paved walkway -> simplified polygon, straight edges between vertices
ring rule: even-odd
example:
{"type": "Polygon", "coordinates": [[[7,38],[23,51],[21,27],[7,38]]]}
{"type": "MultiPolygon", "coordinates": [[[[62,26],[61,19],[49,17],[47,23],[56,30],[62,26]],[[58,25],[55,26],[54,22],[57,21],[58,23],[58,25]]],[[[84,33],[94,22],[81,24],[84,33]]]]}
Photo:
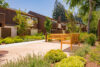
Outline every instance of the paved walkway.
{"type": "MultiPolygon", "coordinates": [[[[3,54],[0,55],[0,60],[1,62],[0,63],[4,63],[7,61],[12,60],[12,61],[16,59],[27,55],[27,54],[31,54],[31,56],[34,52],[35,55],[45,55],[45,53],[52,49],[60,49],[60,42],[46,42],[43,40],[39,40],[41,41],[36,41],[26,42],[14,44],[12,44],[0,46],[0,50],[2,54],[3,53],[5,54],[1,55],[3,54]]],[[[65,45],[64,43],[63,48],[64,49],[69,47],[69,45],[65,45]]],[[[66,52],[68,56],[70,54],[66,52]]]]}

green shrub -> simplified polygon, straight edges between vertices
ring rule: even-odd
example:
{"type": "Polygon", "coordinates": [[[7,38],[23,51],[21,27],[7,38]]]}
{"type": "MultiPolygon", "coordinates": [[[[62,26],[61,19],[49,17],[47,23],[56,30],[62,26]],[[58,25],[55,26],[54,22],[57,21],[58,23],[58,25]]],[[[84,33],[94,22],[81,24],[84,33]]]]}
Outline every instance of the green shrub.
{"type": "Polygon", "coordinates": [[[8,37],[4,39],[3,38],[2,42],[7,44],[14,43],[14,39],[9,37],[8,37]]]}
{"type": "Polygon", "coordinates": [[[83,42],[84,42],[93,46],[95,43],[96,39],[96,35],[95,35],[91,33],[92,34],[84,33],[80,33],[80,41],[83,42]]]}
{"type": "Polygon", "coordinates": [[[24,41],[34,41],[34,40],[33,36],[25,36],[23,37],[24,41]]]}
{"type": "Polygon", "coordinates": [[[89,45],[85,45],[75,51],[75,55],[77,56],[86,57],[84,56],[90,52],[90,46],[89,45]]]}
{"type": "Polygon", "coordinates": [[[33,39],[37,40],[41,40],[43,38],[40,36],[33,36],[33,39]]]}
{"type": "Polygon", "coordinates": [[[88,34],[90,35],[86,38],[85,42],[91,45],[92,47],[94,45],[96,40],[96,36],[93,34],[88,34]]]}
{"type": "Polygon", "coordinates": [[[46,37],[42,34],[44,33],[36,33],[38,34],[33,35],[37,37],[37,39],[44,39],[46,37]]]}
{"type": "Polygon", "coordinates": [[[17,36],[13,38],[15,43],[22,42],[24,41],[21,37],[17,36]]]}
{"type": "Polygon", "coordinates": [[[67,57],[67,55],[61,50],[50,50],[49,53],[48,51],[44,57],[45,59],[52,63],[58,62],[63,59],[67,57]]]}
{"type": "Polygon", "coordinates": [[[33,36],[43,36],[43,33],[37,33],[33,36]]]}
{"type": "Polygon", "coordinates": [[[21,39],[14,39],[15,44],[16,43],[23,42],[25,40],[21,39]]]}
{"type": "Polygon", "coordinates": [[[24,36],[23,40],[24,38],[24,41],[29,41],[40,40],[44,39],[44,36],[36,36],[32,35],[34,36],[24,36]]]}
{"type": "Polygon", "coordinates": [[[0,40],[0,44],[2,44],[2,40],[0,40]]]}
{"type": "Polygon", "coordinates": [[[14,37],[14,39],[23,39],[19,36],[15,36],[17,37],[14,37]]]}
{"type": "Polygon", "coordinates": [[[2,67],[50,67],[50,63],[47,63],[49,62],[45,60],[40,56],[35,56],[31,57],[30,55],[24,58],[21,58],[16,61],[13,62],[11,61],[3,65],[2,67]]]}
{"type": "Polygon", "coordinates": [[[87,33],[80,33],[80,42],[85,42],[85,41],[89,34],[87,33]]]}
{"type": "Polygon", "coordinates": [[[71,56],[67,58],[65,58],[56,64],[55,67],[85,67],[86,60],[82,57],[78,56],[71,56]]]}

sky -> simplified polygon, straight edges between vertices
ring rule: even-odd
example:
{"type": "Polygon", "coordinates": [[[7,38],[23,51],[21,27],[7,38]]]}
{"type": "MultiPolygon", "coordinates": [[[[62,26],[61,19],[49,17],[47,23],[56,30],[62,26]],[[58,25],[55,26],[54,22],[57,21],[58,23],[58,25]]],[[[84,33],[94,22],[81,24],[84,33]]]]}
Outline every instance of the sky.
{"type": "MultiPolygon", "coordinates": [[[[38,13],[42,15],[47,16],[52,18],[52,15],[54,7],[55,0],[6,0],[9,4],[10,8],[16,9],[20,9],[19,8],[23,11],[26,11],[27,12],[31,10],[32,11],[38,13]]],[[[62,1],[64,0],[57,0],[59,1],[64,5],[65,9],[68,9],[68,7],[65,3],[65,2],[62,1]]]]}

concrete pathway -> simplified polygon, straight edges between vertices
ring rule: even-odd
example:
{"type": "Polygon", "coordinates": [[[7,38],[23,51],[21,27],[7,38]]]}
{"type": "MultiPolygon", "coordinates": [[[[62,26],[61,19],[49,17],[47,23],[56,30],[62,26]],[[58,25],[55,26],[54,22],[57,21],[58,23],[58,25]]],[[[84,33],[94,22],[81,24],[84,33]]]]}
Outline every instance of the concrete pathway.
{"type": "MultiPolygon", "coordinates": [[[[0,59],[1,63],[0,61],[1,64],[7,63],[5,62],[12,60],[13,62],[16,58],[17,59],[21,57],[24,57],[29,54],[32,55],[34,53],[36,55],[45,55],[45,53],[52,49],[60,49],[60,42],[45,42],[44,40],[40,40],[38,41],[34,41],[28,42],[18,43],[5,45],[1,45],[0,48],[1,53],[5,53],[4,54],[0,54],[0,59]]],[[[63,47],[63,49],[69,48],[69,45],[64,44],[63,47]]],[[[69,53],[66,52],[68,56],[69,56],[69,53]]]]}

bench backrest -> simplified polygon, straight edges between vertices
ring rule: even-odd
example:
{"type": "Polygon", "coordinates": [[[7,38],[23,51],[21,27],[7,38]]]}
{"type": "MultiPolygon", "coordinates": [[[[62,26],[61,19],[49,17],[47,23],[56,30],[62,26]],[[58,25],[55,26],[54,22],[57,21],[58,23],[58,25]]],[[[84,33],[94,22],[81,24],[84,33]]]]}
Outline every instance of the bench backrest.
{"type": "Polygon", "coordinates": [[[79,40],[79,34],[78,33],[75,33],[71,34],[71,42],[73,43],[77,43],[79,40]]]}
{"type": "Polygon", "coordinates": [[[50,38],[64,38],[64,39],[69,35],[67,34],[50,34],[50,38]]]}

